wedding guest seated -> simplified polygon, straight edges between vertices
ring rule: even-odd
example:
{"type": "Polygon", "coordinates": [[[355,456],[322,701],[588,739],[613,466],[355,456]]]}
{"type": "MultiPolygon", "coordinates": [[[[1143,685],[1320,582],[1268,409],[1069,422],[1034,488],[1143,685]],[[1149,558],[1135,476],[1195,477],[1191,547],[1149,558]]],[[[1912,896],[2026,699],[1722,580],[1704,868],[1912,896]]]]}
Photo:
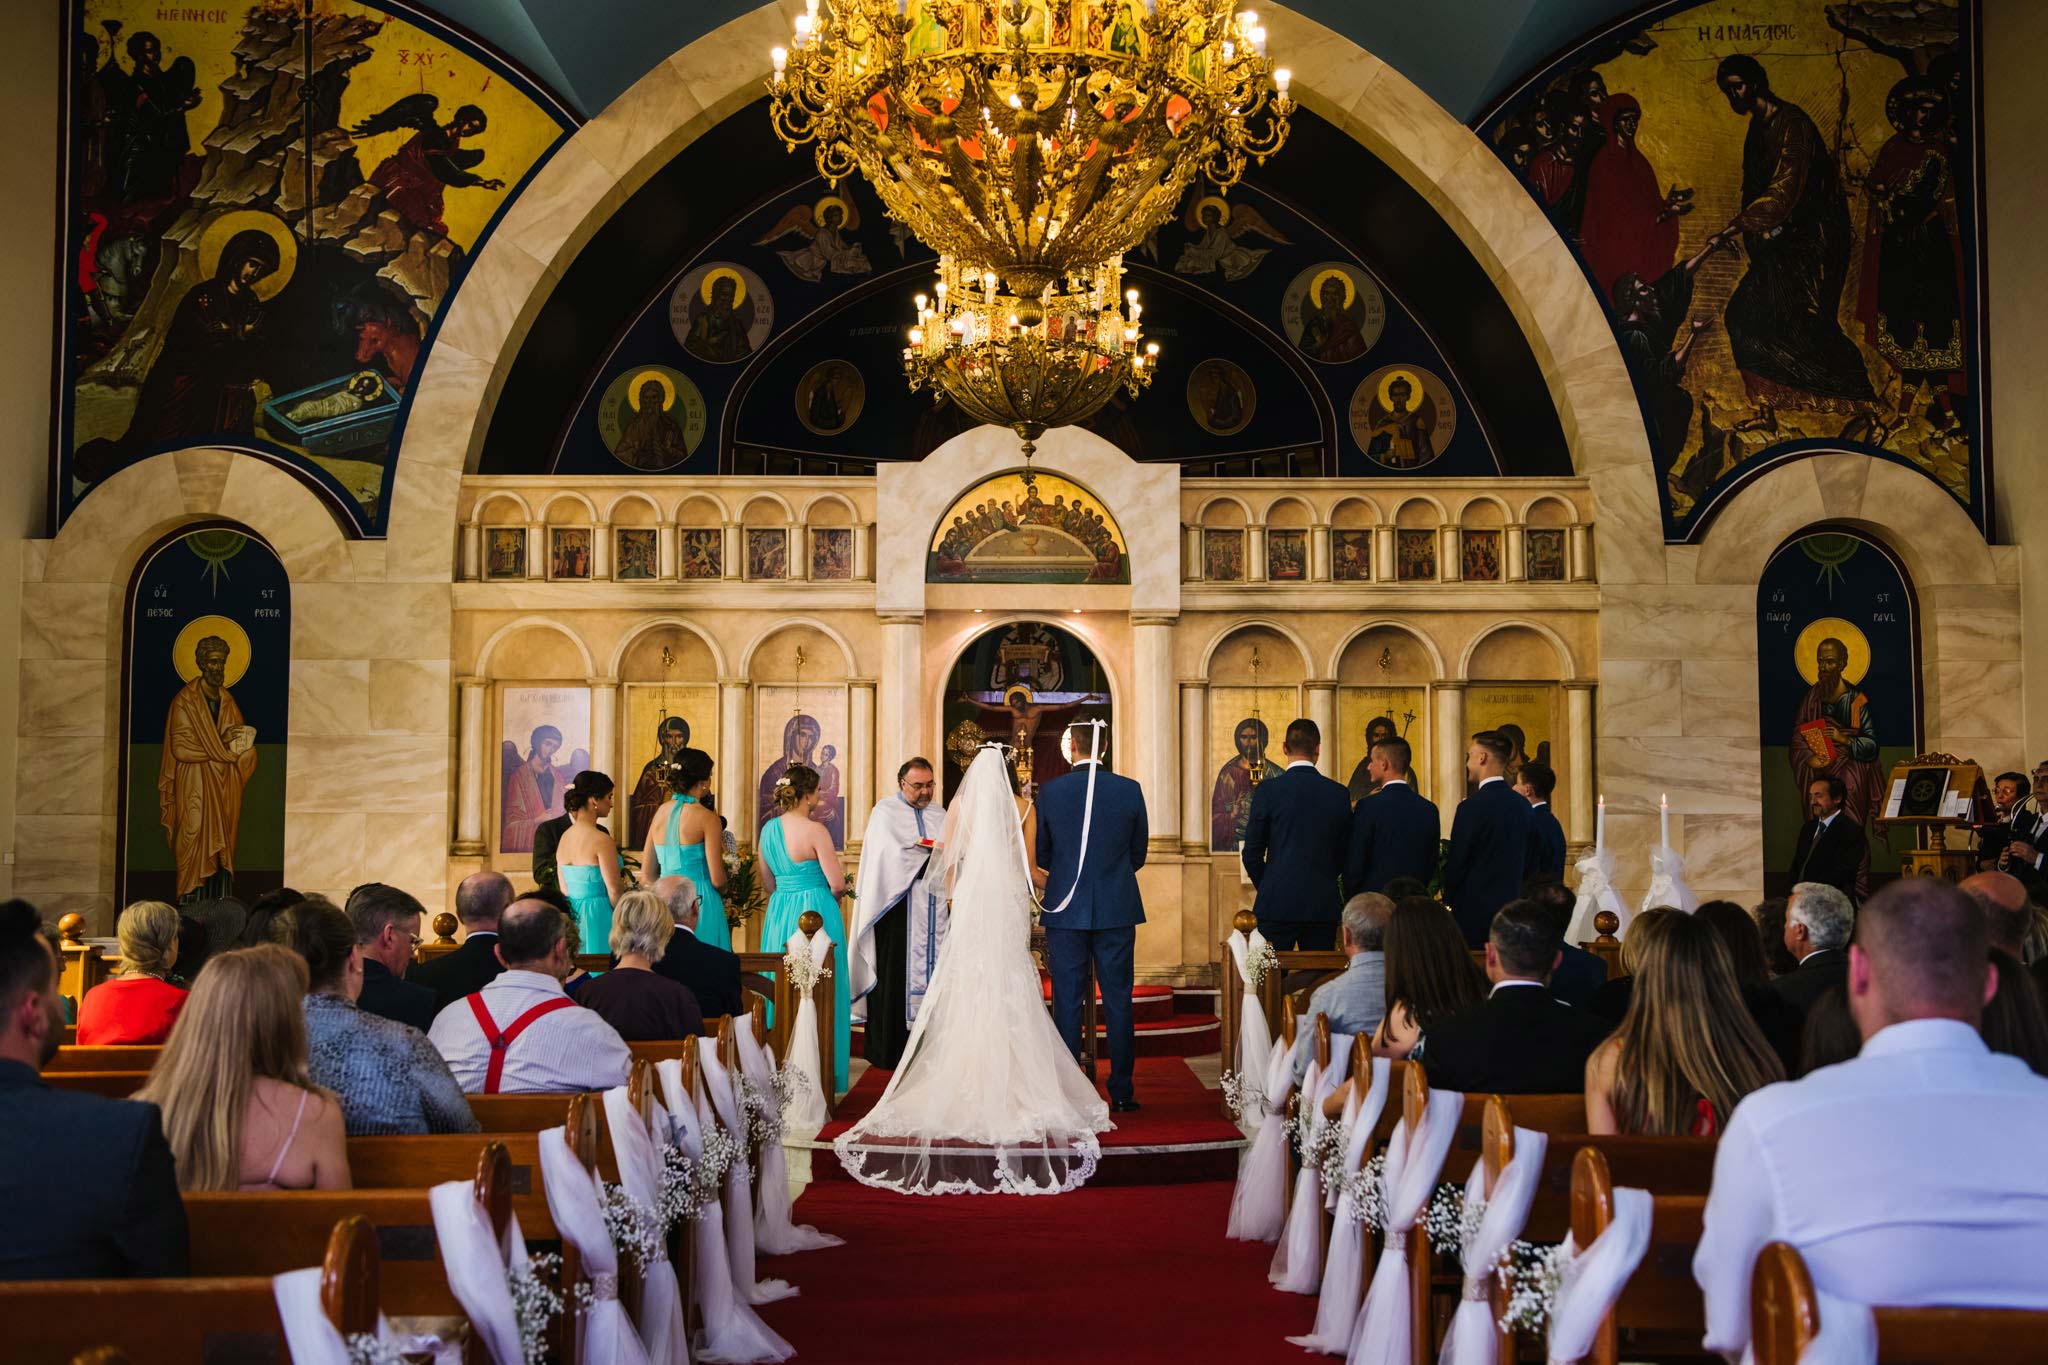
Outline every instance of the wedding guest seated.
{"type": "Polygon", "coordinates": [[[2026,886],[2010,874],[1997,871],[1985,871],[1971,875],[1958,883],[1959,888],[1971,897],[1986,917],[1988,939],[1992,948],[2008,954],[2017,961],[2024,961],[2025,942],[2033,923],[2034,915],[2026,886]]]}
{"type": "Polygon", "coordinates": [[[1589,1133],[1713,1136],[1724,1127],[1739,1100],[1762,1086],[1785,1078],[1783,1066],[1744,1005],[1733,964],[1718,931],[1698,915],[1673,915],[1643,952],[1628,1010],[1617,1032],[1594,1050],[1584,1067],[1584,1091],[1589,1133]]]}
{"type": "Polygon", "coordinates": [[[690,989],[704,1016],[736,1015],[744,1011],[739,957],[735,953],[697,939],[696,930],[702,910],[699,893],[687,876],[673,875],[661,877],[652,888],[666,904],[676,931],[652,970],[690,989]]]}
{"type": "Polygon", "coordinates": [[[181,1189],[196,1191],[350,1188],[341,1105],[311,1079],[302,1002],[309,984],[305,961],[284,946],[271,944],[219,954],[203,969],[162,1054],[137,1098],[159,1106],[181,1189]]]}
{"type": "Polygon", "coordinates": [[[580,991],[597,978],[597,974],[586,969],[576,959],[585,952],[581,939],[581,923],[572,910],[566,912],[564,929],[566,950],[559,978],[564,994],[572,1000],[580,1000],[580,991]]]}
{"type": "Polygon", "coordinates": [[[348,899],[345,911],[354,928],[360,953],[363,983],[357,1005],[368,1014],[381,1016],[424,1032],[431,1027],[437,1008],[433,990],[404,980],[420,941],[419,931],[424,911],[421,903],[407,892],[380,882],[355,887],[348,899]]]}
{"type": "Polygon", "coordinates": [[[595,1014],[574,1004],[563,992],[561,979],[571,967],[565,915],[545,901],[530,896],[514,903],[501,917],[497,950],[506,971],[480,991],[450,1005],[437,1016],[429,1036],[466,1093],[517,1093],[601,1090],[625,1083],[630,1069],[630,1051],[614,1029],[595,1014]]]}
{"type": "Polygon", "coordinates": [[[1395,906],[1383,895],[1364,892],[1351,898],[1343,908],[1340,921],[1340,947],[1349,956],[1346,970],[1317,987],[1310,998],[1305,1024],[1298,1031],[1292,1059],[1294,1081],[1300,1083],[1310,1059],[1315,1017],[1327,1016],[1332,1033],[1351,1035],[1371,1034],[1385,1014],[1386,963],[1382,940],[1395,906]]]}
{"type": "Polygon", "coordinates": [[[277,938],[306,962],[310,991],[303,1004],[309,1051],[308,1071],[314,1083],[338,1097],[347,1136],[479,1131],[479,1126],[445,1061],[421,1031],[359,1008],[366,967],[351,918],[322,897],[303,901],[273,921],[277,938]]]}
{"type": "Polygon", "coordinates": [[[1798,964],[1796,970],[1773,980],[1771,988],[1803,1014],[1828,987],[1844,981],[1847,971],[1847,948],[1854,928],[1855,912],[1848,896],[1836,887],[1814,881],[1796,884],[1788,901],[1783,944],[1798,964]]]}
{"type": "Polygon", "coordinates": [[[2048,1076],[2048,1019],[2030,973],[2011,955],[1994,948],[1989,955],[1997,978],[1996,991],[1985,1007],[1979,1031],[1991,1051],[2017,1057],[2038,1075],[2048,1076]]]}
{"type": "Polygon", "coordinates": [[[1461,931],[1448,911],[1424,895],[1398,900],[1385,932],[1385,1013],[1371,1043],[1375,1054],[1397,1059],[1406,1058],[1430,1028],[1484,998],[1487,983],[1472,962],[1461,931]]]}
{"type": "Polygon", "coordinates": [[[1548,990],[1548,979],[1560,958],[1561,932],[1548,911],[1527,899],[1512,900],[1493,915],[1486,948],[1486,972],[1493,985],[1488,998],[1427,1029],[1415,1056],[1426,1065],[1432,1086],[1469,1093],[1563,1093],[1581,1090],[1587,1056],[1609,1035],[1608,1026],[1596,1017],[1558,1001],[1548,990]]]}
{"type": "Polygon", "coordinates": [[[1576,906],[1575,894],[1558,880],[1531,883],[1526,893],[1529,898],[1546,909],[1559,926],[1561,956],[1557,969],[1552,974],[1550,988],[1553,995],[1574,1007],[1587,1008],[1608,978],[1606,964],[1600,957],[1564,938],[1576,906]]]}
{"type": "Polygon", "coordinates": [[[1612,1027],[1618,1027],[1631,1001],[1635,975],[1650,941],[1670,917],[1682,913],[1668,906],[1652,906],[1638,913],[1631,921],[1621,945],[1620,956],[1623,975],[1607,980],[1596,993],[1589,1008],[1591,1013],[1612,1027]]]}
{"type": "Polygon", "coordinates": [[[1694,916],[1712,926],[1720,935],[1729,955],[1745,1005],[1788,1076],[1800,1074],[1801,1021],[1797,1010],[1771,990],[1762,939],[1756,921],[1738,903],[1718,899],[1700,905],[1694,916]]]}
{"type": "Polygon", "coordinates": [[[1845,983],[1839,983],[1824,992],[1807,1012],[1802,1023],[1799,1065],[1788,1071],[1788,1076],[1798,1078],[1820,1069],[1853,1059],[1860,1052],[1863,1039],[1849,1008],[1845,983]]]}
{"type": "Polygon", "coordinates": [[[0,1280],[183,1276],[188,1270],[187,1227],[173,1163],[157,1106],[52,1089],[37,1074],[56,1056],[64,1030],[57,958],[33,907],[21,900],[0,902],[0,1208],[5,1210],[6,1237],[0,1237],[0,1280]]]}
{"type": "Polygon", "coordinates": [[[250,906],[240,946],[254,946],[272,941],[271,926],[277,915],[306,899],[305,894],[289,887],[282,887],[258,897],[250,906]]]}
{"type": "Polygon", "coordinates": [[[1388,881],[1381,892],[1398,906],[1402,901],[1411,897],[1431,898],[1426,881],[1410,876],[1398,876],[1388,881]]]}
{"type": "Polygon", "coordinates": [[[1764,947],[1767,968],[1772,979],[1785,975],[1797,969],[1798,961],[1785,946],[1784,935],[1788,897],[1772,897],[1760,902],[1755,909],[1758,931],[1764,947]]]}
{"type": "Polygon", "coordinates": [[[1986,1047],[1975,1026],[1995,986],[1983,915],[1965,894],[1937,878],[1907,878],[1882,888],[1862,909],[1844,974],[1849,1005],[1864,1043],[1857,1058],[1757,1092],[1738,1106],[1721,1140],[1693,1271],[1706,1299],[1706,1348],[1736,1359],[1750,1343],[1752,1265],[1767,1241],[1785,1240],[1800,1250],[1817,1290],[1858,1303],[1895,1306],[1950,1305],[2048,1310],[2048,1169],[2030,1135],[2048,1131],[2048,1081],[1986,1047]]]}
{"type": "Polygon", "coordinates": [[[140,901],[125,908],[116,927],[122,955],[113,977],[85,993],[78,1006],[77,1041],[80,1045],[158,1045],[165,1041],[188,993],[169,979],[178,959],[179,914],[175,907],[161,901],[140,901]]]}
{"type": "Polygon", "coordinates": [[[703,1018],[696,999],[688,988],[652,970],[676,932],[668,907],[652,890],[638,889],[624,893],[613,906],[609,946],[616,959],[615,967],[580,990],[577,1002],[610,1024],[626,1041],[653,1041],[678,1039],[703,1033],[703,1018]]]}
{"type": "Polygon", "coordinates": [[[414,965],[407,974],[408,981],[434,991],[437,1012],[453,1002],[482,988],[504,970],[496,955],[499,918],[513,899],[513,884],[501,873],[483,870],[465,877],[456,890],[455,913],[465,935],[457,948],[414,965]]]}

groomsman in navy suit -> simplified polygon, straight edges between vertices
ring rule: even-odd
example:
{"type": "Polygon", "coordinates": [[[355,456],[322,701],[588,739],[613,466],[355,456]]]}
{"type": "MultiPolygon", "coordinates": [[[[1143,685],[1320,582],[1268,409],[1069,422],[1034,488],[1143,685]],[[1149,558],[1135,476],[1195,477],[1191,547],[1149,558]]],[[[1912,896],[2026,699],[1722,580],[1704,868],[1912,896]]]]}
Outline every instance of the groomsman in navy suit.
{"type": "Polygon", "coordinates": [[[1525,876],[1529,882],[1563,882],[1566,857],[1566,837],[1549,801],[1556,785],[1556,774],[1548,764],[1533,759],[1523,765],[1514,788],[1530,805],[1532,817],[1532,839],[1525,876]]]}
{"type": "Polygon", "coordinates": [[[1485,945],[1496,910],[1521,896],[1533,836],[1531,807],[1505,780],[1506,765],[1515,750],[1512,741],[1491,729],[1474,734],[1467,758],[1468,778],[1477,784],[1474,794],[1461,803],[1454,818],[1450,846],[1446,857],[1443,892],[1470,947],[1485,945]]]}
{"type": "Polygon", "coordinates": [[[1359,801],[1351,816],[1344,880],[1346,896],[1369,892],[1383,892],[1391,880],[1409,876],[1427,885],[1435,873],[1441,832],[1440,814],[1436,805],[1413,790],[1411,772],[1412,750],[1407,740],[1388,736],[1373,745],[1368,758],[1367,770],[1378,785],[1376,793],[1359,801]]]}
{"type": "Polygon", "coordinates": [[[1316,770],[1321,743],[1319,728],[1311,719],[1296,719],[1288,727],[1282,745],[1288,764],[1279,776],[1266,778],[1254,789],[1240,858],[1257,891],[1254,909],[1261,933],[1276,950],[1334,950],[1344,900],[1339,887],[1351,818],[1347,788],[1316,770]]]}
{"type": "Polygon", "coordinates": [[[1106,731],[1089,722],[1069,728],[1075,769],[1046,784],[1039,795],[1035,863],[1048,873],[1042,920],[1053,990],[1053,1016],[1063,1038],[1078,1060],[1081,1049],[1082,996],[1091,959],[1105,1019],[1110,1066],[1107,1087],[1113,1113],[1139,1109],[1133,1090],[1134,1049],[1133,998],[1135,927],[1145,919],[1136,873],[1145,864],[1149,829],[1142,791],[1137,782],[1107,770],[1106,731]]]}

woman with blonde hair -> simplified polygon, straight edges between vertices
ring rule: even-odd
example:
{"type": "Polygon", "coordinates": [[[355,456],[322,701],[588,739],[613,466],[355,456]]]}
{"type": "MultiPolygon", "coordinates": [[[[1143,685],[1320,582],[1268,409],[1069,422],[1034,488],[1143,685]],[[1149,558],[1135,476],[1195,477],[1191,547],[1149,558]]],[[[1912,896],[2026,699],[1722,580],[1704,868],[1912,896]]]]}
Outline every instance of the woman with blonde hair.
{"type": "MultiPolygon", "coordinates": [[[[775,951],[796,933],[799,919],[806,910],[817,910],[833,943],[835,963],[845,961],[846,941],[838,900],[850,891],[829,829],[814,817],[820,800],[818,772],[802,764],[791,762],[773,792],[781,813],[763,826],[759,843],[759,859],[773,877],[773,890],[766,909],[760,942],[775,951]]],[[[833,1094],[846,1088],[850,1052],[850,974],[844,970],[833,971],[834,1019],[833,1094]]]]}
{"type": "Polygon", "coordinates": [[[169,979],[178,958],[178,939],[181,923],[177,909],[166,902],[150,900],[129,905],[120,917],[117,930],[122,955],[114,977],[87,992],[79,1004],[77,1042],[81,1045],[152,1045],[164,1043],[189,993],[169,979]]]}
{"type": "Polygon", "coordinates": [[[676,929],[666,901],[650,890],[636,889],[623,894],[613,907],[609,946],[616,959],[615,967],[583,985],[577,995],[578,1003],[598,1014],[628,1042],[672,1040],[703,1033],[704,1023],[699,1003],[688,987],[651,969],[663,955],[676,929]]]}
{"type": "Polygon", "coordinates": [[[211,959],[201,973],[160,1058],[136,1099],[159,1105],[182,1191],[348,1189],[350,1182],[341,1108],[333,1096],[315,1086],[308,1073],[307,1038],[301,1003],[309,985],[306,963],[289,949],[273,944],[227,952],[211,959]]]}
{"type": "Polygon", "coordinates": [[[1667,906],[1655,906],[1642,911],[1634,917],[1627,927],[1620,951],[1621,975],[1613,977],[1602,984],[1586,1007],[1591,1013],[1611,1025],[1618,1026],[1625,1015],[1632,997],[1635,976],[1647,947],[1667,923],[1684,913],[1667,906]]]}
{"type": "MultiPolygon", "coordinates": [[[[1674,912],[1663,919],[1638,952],[1631,998],[1619,1030],[1589,1056],[1584,1073],[1588,1132],[1600,1134],[1715,1136],[1722,1131],[1738,1101],[1754,1090],[1785,1078],[1784,1068],[1745,1005],[1728,949],[1716,928],[1692,915],[1674,912]]],[[[1632,926],[1631,941],[1643,925],[1632,926]]]]}

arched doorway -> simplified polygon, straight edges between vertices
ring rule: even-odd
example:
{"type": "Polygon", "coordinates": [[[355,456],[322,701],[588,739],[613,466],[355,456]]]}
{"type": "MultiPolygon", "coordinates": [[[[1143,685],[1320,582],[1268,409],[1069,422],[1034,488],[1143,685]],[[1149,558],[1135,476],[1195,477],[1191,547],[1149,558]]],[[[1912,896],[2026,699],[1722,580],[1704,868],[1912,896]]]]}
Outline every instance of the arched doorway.
{"type": "Polygon", "coordinates": [[[1029,780],[1040,785],[1070,770],[1059,743],[1066,726],[1091,719],[1113,721],[1108,676],[1087,644],[1073,634],[1047,622],[1027,619],[992,628],[971,640],[956,659],[947,679],[942,702],[942,797],[949,802],[981,743],[992,739],[1012,744],[1029,759],[1029,780]]]}

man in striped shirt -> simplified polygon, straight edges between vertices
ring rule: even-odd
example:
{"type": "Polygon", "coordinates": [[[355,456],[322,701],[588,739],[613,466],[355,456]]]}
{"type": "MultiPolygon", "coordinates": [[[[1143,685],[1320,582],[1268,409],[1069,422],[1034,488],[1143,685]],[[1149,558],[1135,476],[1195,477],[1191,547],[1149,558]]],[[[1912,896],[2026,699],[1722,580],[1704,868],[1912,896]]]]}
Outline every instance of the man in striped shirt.
{"type": "Polygon", "coordinates": [[[428,1035],[466,1093],[522,1093],[600,1090],[625,1083],[630,1069],[630,1051],[615,1030],[596,1014],[577,1005],[565,995],[559,980],[567,972],[569,952],[562,913],[542,900],[522,899],[507,909],[500,920],[496,952],[506,970],[478,993],[454,1001],[439,1012],[428,1035]]]}

